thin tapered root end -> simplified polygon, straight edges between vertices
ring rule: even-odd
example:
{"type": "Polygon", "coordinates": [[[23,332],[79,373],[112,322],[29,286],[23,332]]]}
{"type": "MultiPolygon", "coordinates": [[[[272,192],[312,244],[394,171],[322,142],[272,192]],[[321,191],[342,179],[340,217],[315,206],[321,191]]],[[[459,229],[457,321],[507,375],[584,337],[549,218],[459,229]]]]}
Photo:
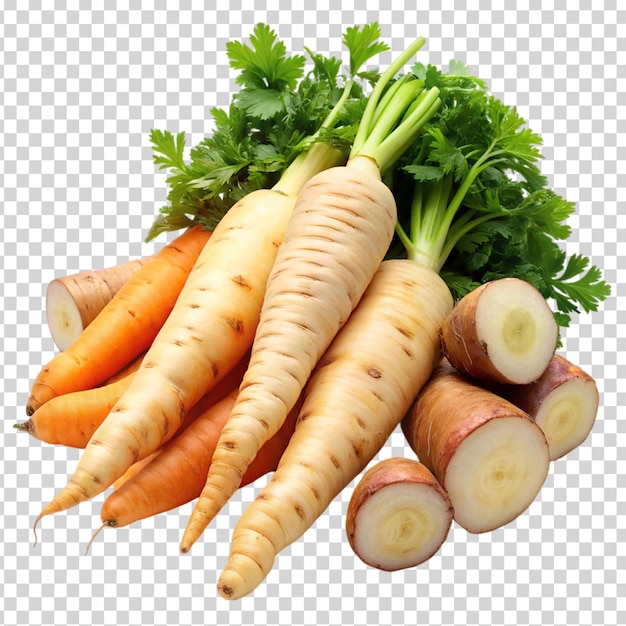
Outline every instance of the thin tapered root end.
{"type": "Polygon", "coordinates": [[[217,585],[218,592],[224,599],[231,600],[235,600],[239,599],[245,595],[245,591],[242,591],[246,585],[245,581],[243,579],[236,571],[230,570],[224,570],[221,575],[217,585]]]}
{"type": "Polygon", "coordinates": [[[180,551],[186,554],[192,546],[225,505],[241,484],[242,472],[228,465],[219,463],[213,460],[207,480],[188,522],[180,544],[180,551]]]}
{"type": "Polygon", "coordinates": [[[34,434],[34,429],[33,424],[31,419],[28,420],[24,422],[14,424],[14,428],[17,430],[26,432],[32,435],[34,434]]]}
{"type": "Polygon", "coordinates": [[[231,555],[227,565],[221,574],[217,584],[217,588],[220,595],[227,600],[237,600],[253,592],[261,583],[265,578],[267,574],[255,560],[241,554],[231,555]]]}
{"type": "Polygon", "coordinates": [[[180,552],[184,554],[188,553],[217,513],[217,510],[214,515],[210,515],[194,510],[191,515],[179,546],[180,552]]]}
{"type": "Polygon", "coordinates": [[[107,521],[104,521],[100,527],[96,529],[96,530],[92,536],[86,547],[85,552],[85,556],[89,553],[91,546],[96,538],[105,526],[108,526],[107,521]]]}

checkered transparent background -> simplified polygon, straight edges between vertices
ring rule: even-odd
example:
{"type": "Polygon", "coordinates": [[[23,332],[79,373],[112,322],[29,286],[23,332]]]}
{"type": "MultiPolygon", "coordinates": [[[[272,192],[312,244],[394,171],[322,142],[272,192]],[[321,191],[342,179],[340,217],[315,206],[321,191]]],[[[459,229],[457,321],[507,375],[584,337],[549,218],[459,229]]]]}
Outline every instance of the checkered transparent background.
{"type": "MultiPolygon", "coordinates": [[[[363,0],[309,3],[268,0],[253,3],[167,2],[161,0],[94,3],[106,9],[88,9],[76,0],[4,0],[0,21],[1,287],[3,416],[0,451],[1,614],[3,624],[409,624],[626,624],[626,587],[616,573],[626,571],[626,430],[616,408],[626,404],[622,381],[626,378],[624,322],[626,261],[617,244],[626,242],[624,202],[626,151],[626,96],[617,83],[626,80],[625,13],[616,0],[523,0],[519,2],[394,2],[391,10],[363,0]],[[339,496],[311,530],[278,557],[273,572],[254,595],[230,604],[216,596],[215,583],[226,558],[230,529],[261,483],[242,490],[208,530],[190,555],[179,556],[178,543],[192,505],[120,530],[105,529],[85,556],[84,549],[99,521],[101,499],[43,521],[36,547],[30,529],[41,504],[62,486],[78,460],[77,451],[40,444],[12,428],[23,416],[30,383],[55,350],[44,321],[45,285],[55,276],[116,263],[154,251],[166,238],[149,245],[142,241],[165,194],[164,176],[153,167],[147,133],[152,128],[186,131],[192,145],[210,131],[209,107],[226,105],[235,82],[225,60],[226,41],[247,36],[259,20],[271,24],[294,52],[307,47],[339,55],[343,26],[379,20],[384,37],[398,53],[410,38],[423,34],[429,40],[419,58],[437,64],[460,58],[489,83],[492,91],[517,108],[544,139],[544,170],[558,191],[578,204],[569,245],[601,267],[614,292],[598,314],[582,314],[565,334],[565,354],[596,376],[603,401],[594,430],[584,445],[553,465],[545,487],[525,514],[497,532],[473,537],[455,525],[439,553],[419,568],[388,574],[366,567],[353,555],[344,537],[343,518],[350,490],[339,496]]],[[[395,432],[379,458],[407,453],[401,435],[395,432]]]]}

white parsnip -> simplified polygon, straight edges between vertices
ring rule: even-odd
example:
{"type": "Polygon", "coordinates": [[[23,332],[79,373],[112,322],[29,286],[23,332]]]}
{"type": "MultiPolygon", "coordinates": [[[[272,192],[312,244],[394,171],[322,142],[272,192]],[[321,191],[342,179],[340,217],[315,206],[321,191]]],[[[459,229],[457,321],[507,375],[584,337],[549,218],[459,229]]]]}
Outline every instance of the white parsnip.
{"type": "Polygon", "coordinates": [[[403,260],[384,261],[355,310],[319,362],[306,388],[305,398],[294,433],[274,475],[255,500],[244,512],[234,529],[229,560],[218,582],[219,593],[233,600],[249,593],[267,576],[278,553],[302,535],[324,511],[330,503],[366,466],[381,448],[408,410],[413,400],[440,357],[439,326],[452,307],[452,298],[443,280],[431,270],[403,260]]]}

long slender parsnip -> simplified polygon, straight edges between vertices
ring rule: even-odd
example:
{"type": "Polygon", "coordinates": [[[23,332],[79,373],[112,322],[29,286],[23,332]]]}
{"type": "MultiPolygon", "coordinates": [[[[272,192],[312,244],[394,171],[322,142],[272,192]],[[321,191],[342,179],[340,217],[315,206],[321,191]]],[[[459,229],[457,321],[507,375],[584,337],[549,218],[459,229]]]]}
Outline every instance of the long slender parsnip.
{"type": "Polygon", "coordinates": [[[326,170],[313,177],[302,189],[271,272],[252,349],[250,365],[244,377],[237,403],[218,443],[203,492],[191,516],[181,542],[181,551],[186,552],[235,491],[243,474],[265,441],[278,430],[299,396],[317,362],[356,306],[384,257],[392,240],[397,217],[396,203],[392,192],[382,180],[382,174],[395,162],[438,108],[438,91],[425,90],[421,80],[397,80],[383,96],[383,86],[424,41],[418,39],[380,79],[370,99],[355,141],[347,164],[326,170]]]}
{"type": "Polygon", "coordinates": [[[307,386],[296,429],[273,477],[256,499],[244,512],[234,529],[230,557],[218,583],[218,590],[225,598],[236,599],[252,592],[268,574],[278,553],[302,535],[324,511],[336,495],[359,474],[380,449],[407,412],[420,388],[427,380],[440,357],[439,326],[452,308],[452,298],[446,285],[435,272],[410,261],[395,260],[383,262],[357,307],[318,364],[307,386]]]}
{"type": "Polygon", "coordinates": [[[341,152],[323,143],[317,143],[294,161],[274,188],[254,191],[233,206],[218,224],[192,269],[171,313],[152,343],[130,385],[88,443],[68,484],[42,511],[34,525],[45,515],[67,509],[103,492],[134,463],[163,445],[178,431],[188,411],[239,362],[250,348],[257,325],[268,276],[301,187],[312,175],[345,159],[341,152]]]}

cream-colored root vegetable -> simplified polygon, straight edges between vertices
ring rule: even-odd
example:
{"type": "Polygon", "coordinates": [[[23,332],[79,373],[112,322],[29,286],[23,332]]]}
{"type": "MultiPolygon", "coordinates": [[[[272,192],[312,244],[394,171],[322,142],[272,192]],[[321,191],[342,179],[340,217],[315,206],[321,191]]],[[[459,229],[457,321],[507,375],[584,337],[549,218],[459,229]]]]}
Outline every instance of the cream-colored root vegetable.
{"type": "Polygon", "coordinates": [[[444,351],[452,364],[458,369],[480,380],[516,384],[527,384],[539,378],[548,365],[555,351],[558,339],[558,327],[553,314],[546,301],[539,291],[529,283],[517,278],[505,278],[483,284],[462,298],[442,327],[442,336],[444,351]]]}
{"type": "Polygon", "coordinates": [[[305,398],[294,433],[275,473],[256,499],[244,512],[234,529],[230,557],[218,583],[219,592],[226,598],[235,599],[252,592],[270,572],[276,555],[305,532],[325,510],[333,499],[359,474],[377,453],[406,413],[421,386],[427,379],[440,356],[439,327],[452,307],[452,298],[446,285],[435,272],[407,260],[383,261],[355,310],[321,359],[307,385],[305,398]]]}
{"type": "Polygon", "coordinates": [[[421,45],[424,40],[418,39],[379,79],[365,111],[346,166],[331,168],[316,175],[302,189],[269,278],[258,327],[252,348],[250,365],[242,383],[238,400],[217,446],[204,489],[191,516],[181,542],[181,551],[186,552],[237,489],[241,477],[265,441],[278,430],[300,394],[318,360],[351,314],[384,257],[393,238],[397,214],[395,198],[381,177],[408,147],[439,107],[439,90],[424,90],[424,83],[412,77],[397,80],[383,95],[384,87],[421,45]]]}
{"type": "Polygon", "coordinates": [[[241,477],[265,441],[276,433],[300,395],[315,365],[334,336],[348,318],[382,259],[392,238],[396,215],[395,201],[388,187],[358,167],[338,167],[319,173],[302,191],[278,253],[267,288],[258,329],[255,336],[250,363],[243,380],[237,402],[223,431],[210,466],[206,485],[189,521],[181,543],[181,551],[186,552],[238,487],[241,477]]]}
{"type": "Polygon", "coordinates": [[[556,353],[545,371],[536,382],[526,385],[507,386],[503,392],[504,397],[533,417],[545,434],[549,444],[551,460],[555,460],[564,456],[583,443],[589,435],[596,420],[599,404],[599,394],[596,382],[590,375],[577,365],[569,361],[556,353]]]}
{"type": "Polygon", "coordinates": [[[512,521],[526,510],[537,496],[547,476],[550,459],[548,443],[543,432],[530,416],[503,398],[471,381],[444,360],[422,389],[402,425],[407,441],[418,457],[432,472],[448,494],[454,508],[455,520],[469,532],[480,533],[494,530],[512,521]]]}
{"type": "Polygon", "coordinates": [[[448,495],[425,465],[416,460],[400,457],[391,457],[378,462],[364,473],[351,495],[346,515],[346,531],[349,542],[356,555],[369,566],[388,571],[394,571],[416,566],[431,558],[440,548],[448,535],[453,518],[453,509],[448,495]]]}

